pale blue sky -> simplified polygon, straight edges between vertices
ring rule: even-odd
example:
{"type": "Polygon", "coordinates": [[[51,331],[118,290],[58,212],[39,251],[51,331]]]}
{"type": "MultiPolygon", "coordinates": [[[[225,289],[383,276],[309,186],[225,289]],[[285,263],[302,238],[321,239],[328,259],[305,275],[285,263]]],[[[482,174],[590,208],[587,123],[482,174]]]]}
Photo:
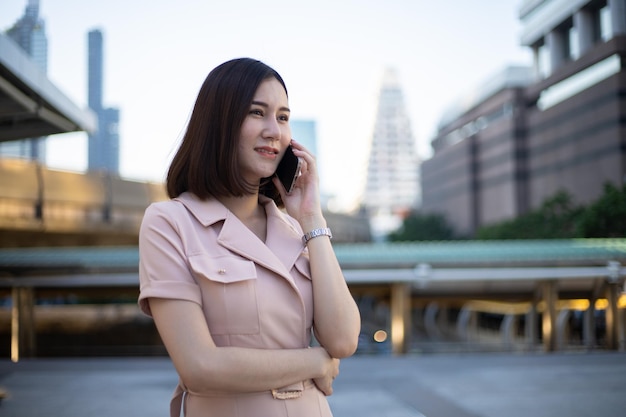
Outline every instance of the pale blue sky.
{"type": "MultiPolygon", "coordinates": [[[[81,108],[87,103],[87,31],[100,28],[104,35],[105,60],[104,105],[120,108],[121,175],[133,179],[160,181],[177,146],[199,87],[209,71],[221,62],[235,57],[248,56],[262,60],[280,72],[289,88],[292,117],[316,119],[318,131],[318,155],[323,191],[338,195],[341,206],[345,207],[357,198],[362,190],[380,80],[385,67],[394,67],[398,74],[419,153],[425,159],[430,155],[430,142],[443,109],[509,64],[530,64],[530,53],[519,45],[518,10],[522,0],[439,0],[371,0],[261,1],[239,0],[220,1],[108,0],[40,0],[40,15],[45,20],[49,46],[48,77],[81,108]]],[[[86,166],[86,134],[53,135],[49,140],[49,164],[58,168],[81,170],[86,166]]],[[[0,5],[0,29],[7,30],[23,13],[28,0],[1,0],[0,5]]]]}

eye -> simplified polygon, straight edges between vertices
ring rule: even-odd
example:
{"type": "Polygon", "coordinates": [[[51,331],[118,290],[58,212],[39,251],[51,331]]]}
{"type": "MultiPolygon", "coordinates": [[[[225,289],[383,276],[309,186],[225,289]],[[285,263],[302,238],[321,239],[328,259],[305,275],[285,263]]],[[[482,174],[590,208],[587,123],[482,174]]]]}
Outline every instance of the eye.
{"type": "Polygon", "coordinates": [[[261,116],[262,118],[263,114],[263,111],[260,109],[254,109],[254,108],[250,110],[249,114],[254,115],[261,116]]]}
{"type": "Polygon", "coordinates": [[[289,115],[285,114],[283,115],[279,115],[278,119],[281,121],[286,122],[290,121],[289,120],[289,115]]]}

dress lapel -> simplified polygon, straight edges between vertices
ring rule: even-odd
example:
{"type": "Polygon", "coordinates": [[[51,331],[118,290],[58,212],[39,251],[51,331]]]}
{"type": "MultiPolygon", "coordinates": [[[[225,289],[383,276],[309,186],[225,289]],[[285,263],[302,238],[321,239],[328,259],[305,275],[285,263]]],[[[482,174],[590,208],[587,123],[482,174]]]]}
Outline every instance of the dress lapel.
{"type": "Polygon", "coordinates": [[[305,247],[301,239],[301,233],[293,220],[293,224],[286,215],[278,209],[274,202],[271,200],[265,204],[267,217],[267,232],[266,245],[280,260],[285,267],[290,270],[301,255],[305,247]]]}
{"type": "Polygon", "coordinates": [[[263,242],[250,230],[231,212],[216,199],[201,200],[191,193],[184,193],[176,199],[181,201],[203,226],[209,227],[218,222],[223,222],[218,238],[218,244],[278,274],[286,279],[294,286],[293,280],[289,272],[304,249],[299,232],[296,228],[276,206],[272,200],[261,196],[261,202],[265,208],[267,217],[267,229],[266,242],[263,242]]]}
{"type": "Polygon", "coordinates": [[[280,261],[276,254],[237,218],[232,213],[228,213],[218,237],[218,243],[229,250],[255,262],[260,265],[290,279],[289,269],[280,261]]]}

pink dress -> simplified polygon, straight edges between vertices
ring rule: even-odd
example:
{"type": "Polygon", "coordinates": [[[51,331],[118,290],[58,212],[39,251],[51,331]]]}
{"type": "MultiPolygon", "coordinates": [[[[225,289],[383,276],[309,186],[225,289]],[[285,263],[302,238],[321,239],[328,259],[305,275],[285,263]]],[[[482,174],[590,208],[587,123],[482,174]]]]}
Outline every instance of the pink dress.
{"type": "MultiPolygon", "coordinates": [[[[267,216],[267,239],[263,243],[225,207],[215,199],[202,201],[190,193],[184,193],[176,199],[152,204],[146,211],[140,233],[140,263],[139,267],[140,287],[139,305],[144,313],[151,314],[147,300],[152,297],[182,299],[198,303],[202,308],[213,339],[218,346],[232,346],[268,349],[285,349],[304,348],[310,345],[313,320],[313,307],[311,277],[307,249],[301,240],[302,232],[297,222],[278,209],[272,200],[262,198],[267,216]]],[[[279,387],[275,390],[255,393],[191,392],[181,383],[176,388],[171,406],[171,416],[180,416],[181,407],[187,417],[332,417],[327,399],[310,380],[287,387],[279,387]],[[301,392],[290,399],[292,391],[301,392]]]]}

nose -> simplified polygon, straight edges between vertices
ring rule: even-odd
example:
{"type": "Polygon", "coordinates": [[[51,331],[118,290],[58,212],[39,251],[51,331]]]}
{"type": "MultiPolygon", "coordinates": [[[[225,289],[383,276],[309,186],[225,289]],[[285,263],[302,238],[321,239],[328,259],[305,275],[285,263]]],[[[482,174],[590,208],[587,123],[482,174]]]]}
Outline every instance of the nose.
{"type": "Polygon", "coordinates": [[[280,140],[281,136],[281,129],[278,122],[275,118],[268,118],[265,124],[262,134],[264,138],[271,140],[280,140]]]}

